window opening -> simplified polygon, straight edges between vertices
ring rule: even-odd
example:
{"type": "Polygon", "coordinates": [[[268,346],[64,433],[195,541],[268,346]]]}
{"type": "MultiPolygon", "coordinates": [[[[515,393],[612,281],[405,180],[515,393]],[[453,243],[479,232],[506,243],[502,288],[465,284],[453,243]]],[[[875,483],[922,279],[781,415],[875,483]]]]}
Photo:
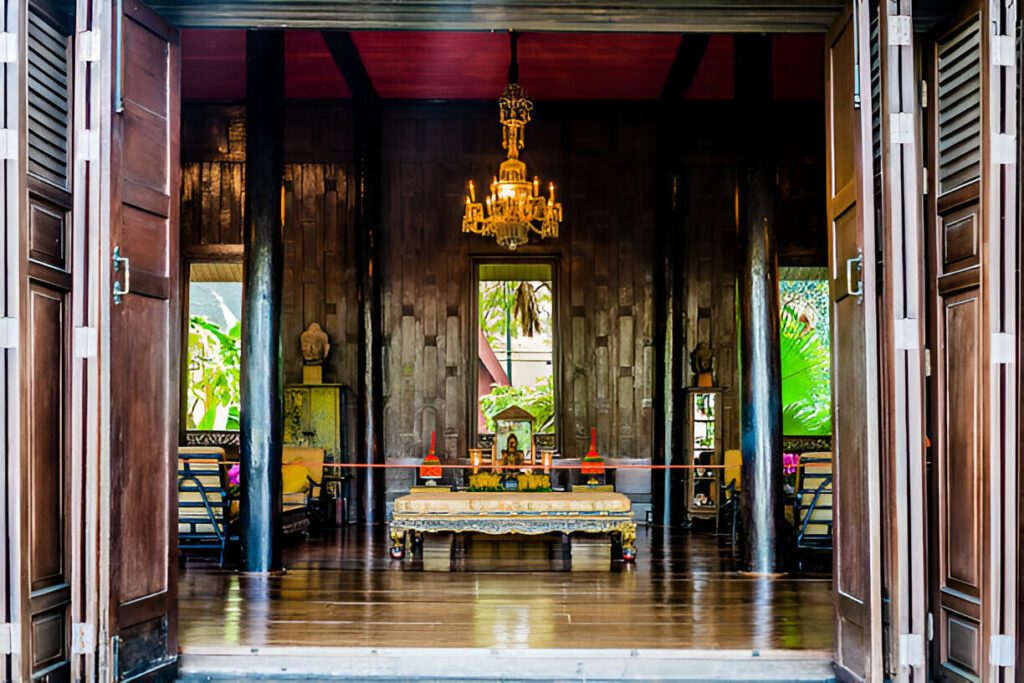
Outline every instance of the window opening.
{"type": "Polygon", "coordinates": [[[783,412],[783,433],[788,436],[830,436],[832,432],[830,316],[830,296],[826,269],[812,268],[780,269],[780,338],[781,388],[783,412]]]}
{"type": "Polygon", "coordinates": [[[555,434],[554,368],[554,287],[551,263],[503,261],[499,263],[482,263],[478,265],[477,406],[477,430],[481,433],[494,433],[493,416],[510,406],[517,406],[529,412],[535,419],[535,434],[555,434]]]}
{"type": "Polygon", "coordinates": [[[242,263],[193,263],[189,267],[186,430],[239,430],[242,290],[242,263]]]}

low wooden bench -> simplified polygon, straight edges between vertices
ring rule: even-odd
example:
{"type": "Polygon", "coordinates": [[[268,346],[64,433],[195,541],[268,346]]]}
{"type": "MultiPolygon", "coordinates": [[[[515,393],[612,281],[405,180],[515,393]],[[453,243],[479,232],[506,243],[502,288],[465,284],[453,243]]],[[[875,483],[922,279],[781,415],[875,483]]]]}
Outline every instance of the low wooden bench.
{"type": "Polygon", "coordinates": [[[608,534],[621,544],[623,560],[630,561],[635,559],[636,524],[633,520],[630,500],[623,494],[608,492],[548,492],[544,493],[516,492],[478,493],[441,491],[426,493],[413,493],[395,500],[390,526],[392,559],[404,558],[407,537],[431,533],[454,532],[472,532],[496,535],[513,534],[535,535],[553,532],[572,533],[608,534]]]}

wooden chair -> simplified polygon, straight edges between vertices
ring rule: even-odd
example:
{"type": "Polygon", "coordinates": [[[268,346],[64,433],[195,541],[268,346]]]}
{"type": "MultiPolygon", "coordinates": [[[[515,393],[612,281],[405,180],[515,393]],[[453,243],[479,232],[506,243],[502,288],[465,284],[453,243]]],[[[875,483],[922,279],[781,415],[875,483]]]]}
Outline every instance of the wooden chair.
{"type": "MultiPolygon", "coordinates": [[[[309,527],[310,516],[315,510],[318,514],[322,509],[323,501],[322,485],[325,453],[324,448],[286,445],[282,451],[282,480],[283,484],[281,521],[283,534],[287,535],[307,532],[309,527]],[[290,467],[305,475],[306,490],[302,491],[295,486],[288,486],[292,476],[286,476],[290,467]]],[[[347,500],[343,504],[347,506],[347,500]]]]}
{"type": "Polygon", "coordinates": [[[226,487],[226,480],[224,467],[225,451],[218,447],[180,447],[179,452],[178,483],[178,540],[179,552],[195,550],[215,550],[219,552],[219,563],[223,567],[229,534],[229,522],[230,502],[226,487]]]}
{"type": "Polygon", "coordinates": [[[721,497],[720,516],[729,519],[731,544],[735,548],[737,533],[737,517],[740,505],[742,462],[741,450],[734,449],[723,452],[723,475],[721,481],[721,497]]]}
{"type": "Polygon", "coordinates": [[[833,477],[831,453],[808,453],[801,456],[796,481],[794,507],[794,522],[797,529],[796,546],[798,550],[833,550],[833,477]]]}

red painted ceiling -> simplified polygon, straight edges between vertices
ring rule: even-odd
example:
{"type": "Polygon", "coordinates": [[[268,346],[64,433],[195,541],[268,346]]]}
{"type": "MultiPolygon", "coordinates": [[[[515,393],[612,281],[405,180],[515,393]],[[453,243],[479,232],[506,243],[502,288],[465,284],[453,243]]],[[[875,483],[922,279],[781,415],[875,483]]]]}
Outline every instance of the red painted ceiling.
{"type": "MultiPolygon", "coordinates": [[[[612,100],[648,100],[660,97],[682,36],[672,34],[528,33],[519,38],[520,81],[531,97],[540,100],[603,99],[612,100]]],[[[507,33],[394,31],[354,32],[353,38],[377,92],[385,98],[479,100],[497,98],[507,82],[509,39],[507,33]]],[[[239,100],[245,96],[245,32],[240,30],[197,30],[182,30],[182,93],[185,100],[239,100]]],[[[347,98],[351,95],[318,31],[287,31],[285,41],[287,98],[347,98]]],[[[823,84],[822,36],[815,35],[778,35],[772,40],[776,99],[821,99],[823,84]]],[[[686,97],[693,99],[729,99],[733,97],[733,38],[727,35],[713,35],[686,97]]]]}

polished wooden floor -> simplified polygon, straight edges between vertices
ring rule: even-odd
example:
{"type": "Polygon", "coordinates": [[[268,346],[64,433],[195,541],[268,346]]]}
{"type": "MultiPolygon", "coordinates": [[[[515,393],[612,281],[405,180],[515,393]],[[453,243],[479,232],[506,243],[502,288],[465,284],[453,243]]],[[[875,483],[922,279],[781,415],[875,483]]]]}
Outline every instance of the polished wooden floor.
{"type": "Polygon", "coordinates": [[[614,561],[611,571],[552,571],[562,564],[553,560],[546,572],[531,562],[529,571],[514,571],[517,564],[492,566],[489,571],[425,571],[422,562],[390,561],[384,528],[334,530],[285,549],[286,574],[267,577],[246,576],[203,561],[189,560],[179,574],[180,644],[184,649],[242,646],[641,648],[760,650],[832,650],[833,642],[832,582],[827,575],[797,574],[776,578],[752,578],[737,573],[729,549],[721,549],[711,534],[638,528],[638,557],[635,567],[614,561]]]}

